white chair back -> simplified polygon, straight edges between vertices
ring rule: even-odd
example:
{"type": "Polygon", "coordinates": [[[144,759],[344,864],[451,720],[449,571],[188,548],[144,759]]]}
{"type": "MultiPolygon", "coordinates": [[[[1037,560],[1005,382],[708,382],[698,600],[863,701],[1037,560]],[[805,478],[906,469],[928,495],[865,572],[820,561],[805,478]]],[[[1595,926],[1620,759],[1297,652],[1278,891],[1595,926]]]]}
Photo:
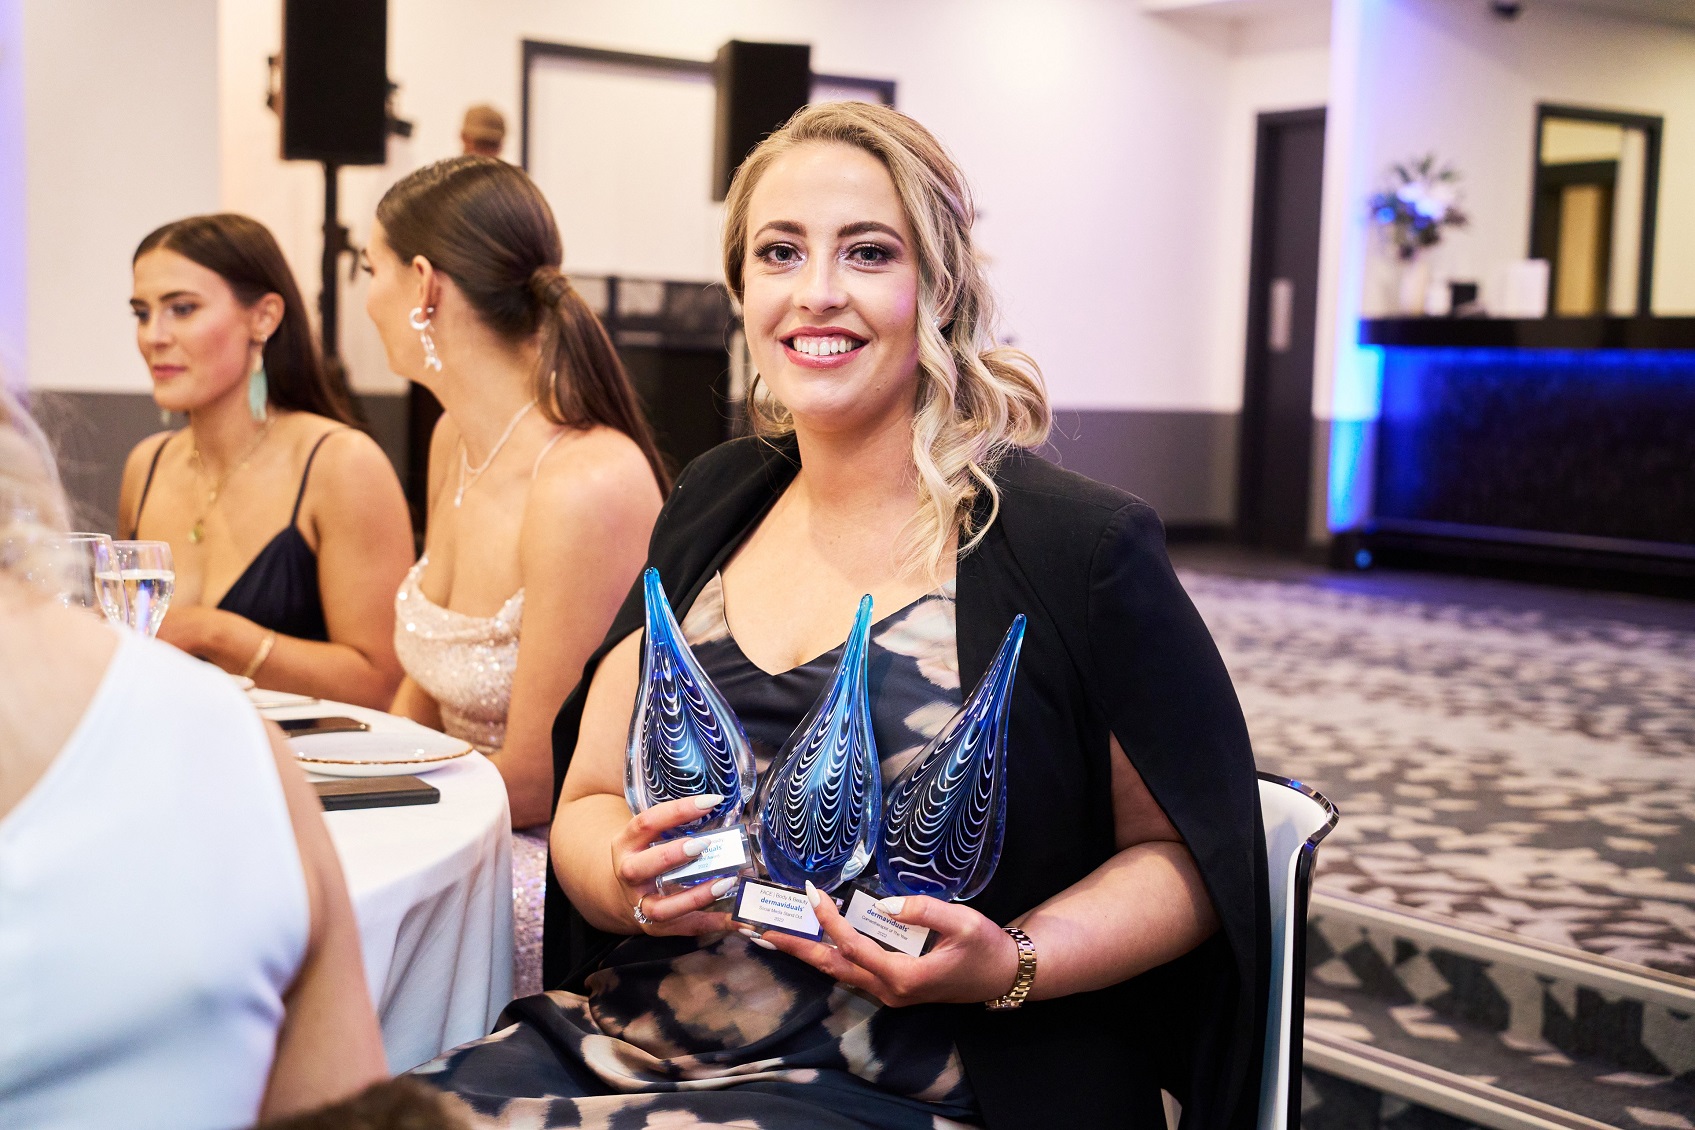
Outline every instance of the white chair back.
{"type": "Polygon", "coordinates": [[[1258,776],[1267,855],[1270,893],[1271,943],[1270,993],[1257,1130],[1299,1130],[1305,975],[1305,947],[1308,900],[1317,845],[1337,823],[1338,811],[1324,796],[1299,782],[1262,772],[1258,776]]]}

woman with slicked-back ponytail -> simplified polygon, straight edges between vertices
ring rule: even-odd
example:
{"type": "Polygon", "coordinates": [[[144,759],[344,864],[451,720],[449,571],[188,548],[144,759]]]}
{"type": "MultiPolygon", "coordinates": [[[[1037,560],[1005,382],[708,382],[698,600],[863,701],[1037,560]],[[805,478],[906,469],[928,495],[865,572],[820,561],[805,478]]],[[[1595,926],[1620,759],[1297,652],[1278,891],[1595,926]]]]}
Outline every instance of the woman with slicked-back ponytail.
{"type": "MultiPolygon", "coordinates": [[[[550,725],[642,566],[649,535],[669,482],[652,434],[607,332],[562,271],[563,246],[550,207],[527,174],[499,160],[467,155],[424,167],[395,184],[379,202],[366,265],[373,275],[367,304],[393,371],[429,389],[445,408],[430,445],[425,551],[401,584],[396,601],[395,646],[406,674],[392,709],[471,742],[493,760],[505,778],[515,830],[546,823],[553,798],[550,725]]],[[[518,887],[519,988],[533,991],[539,979],[539,920],[545,834],[514,838],[514,879],[518,887]]]]}

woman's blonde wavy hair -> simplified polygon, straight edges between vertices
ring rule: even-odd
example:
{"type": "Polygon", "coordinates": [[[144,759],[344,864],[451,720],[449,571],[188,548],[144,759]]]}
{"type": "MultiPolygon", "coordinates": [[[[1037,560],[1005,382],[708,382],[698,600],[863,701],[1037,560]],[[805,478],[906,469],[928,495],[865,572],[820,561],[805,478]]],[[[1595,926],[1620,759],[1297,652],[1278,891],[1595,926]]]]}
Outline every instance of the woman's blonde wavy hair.
{"type": "MultiPolygon", "coordinates": [[[[738,303],[743,299],[749,205],[754,188],[773,161],[803,144],[830,143],[853,146],[877,158],[888,170],[917,244],[919,279],[917,327],[919,378],[912,432],[912,452],[922,506],[906,530],[901,549],[906,565],[939,574],[956,531],[961,556],[976,547],[998,514],[999,494],[992,475],[997,462],[1011,450],[1040,447],[1051,428],[1051,410],[1040,369],[1025,352],[996,343],[997,306],[970,237],[975,214],[969,187],[955,162],[932,134],[913,119],[889,107],[858,102],[834,102],[805,107],[751,152],[734,177],[727,197],[723,251],[727,284],[738,303]],[[980,522],[974,518],[981,493],[989,505],[980,522]]],[[[779,435],[793,431],[793,420],[782,405],[750,388],[748,402],[758,434],[779,435]]]]}
{"type": "Polygon", "coordinates": [[[69,527],[70,511],[48,440],[0,374],[0,573],[20,582],[51,587],[63,565],[62,553],[55,548],[55,539],[69,527]]]}

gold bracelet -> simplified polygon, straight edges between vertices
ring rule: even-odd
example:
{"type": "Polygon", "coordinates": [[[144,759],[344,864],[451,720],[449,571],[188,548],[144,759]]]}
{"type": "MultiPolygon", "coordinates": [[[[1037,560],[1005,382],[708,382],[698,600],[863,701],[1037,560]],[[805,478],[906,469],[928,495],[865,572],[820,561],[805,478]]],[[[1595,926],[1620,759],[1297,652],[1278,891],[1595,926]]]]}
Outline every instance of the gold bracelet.
{"type": "Polygon", "coordinates": [[[246,678],[253,679],[268,658],[275,644],[278,634],[274,629],[267,633],[255,652],[249,664],[242,674],[246,678]]]}
{"type": "Polygon", "coordinates": [[[1003,1011],[1017,1009],[1024,1003],[1032,987],[1037,965],[1037,957],[1034,943],[1024,931],[1015,927],[1004,927],[1005,932],[1012,937],[1018,947],[1018,964],[1013,986],[1004,996],[984,1002],[989,1011],[1003,1011]]]}

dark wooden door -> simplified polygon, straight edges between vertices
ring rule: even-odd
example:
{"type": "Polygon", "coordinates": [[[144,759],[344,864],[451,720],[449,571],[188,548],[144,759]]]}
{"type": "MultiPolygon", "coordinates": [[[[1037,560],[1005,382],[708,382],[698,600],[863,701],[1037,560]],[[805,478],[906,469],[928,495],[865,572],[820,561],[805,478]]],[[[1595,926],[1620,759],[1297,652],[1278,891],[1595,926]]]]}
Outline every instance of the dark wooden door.
{"type": "Polygon", "coordinates": [[[1599,161],[1538,166],[1532,236],[1532,257],[1550,262],[1548,313],[1557,317],[1589,317],[1608,313],[1613,221],[1619,161],[1599,161]]]}
{"type": "Polygon", "coordinates": [[[1248,544],[1298,552],[1307,545],[1314,421],[1312,407],[1325,116],[1321,109],[1262,114],[1258,121],[1246,363],[1239,470],[1238,525],[1240,538],[1248,544]]]}

